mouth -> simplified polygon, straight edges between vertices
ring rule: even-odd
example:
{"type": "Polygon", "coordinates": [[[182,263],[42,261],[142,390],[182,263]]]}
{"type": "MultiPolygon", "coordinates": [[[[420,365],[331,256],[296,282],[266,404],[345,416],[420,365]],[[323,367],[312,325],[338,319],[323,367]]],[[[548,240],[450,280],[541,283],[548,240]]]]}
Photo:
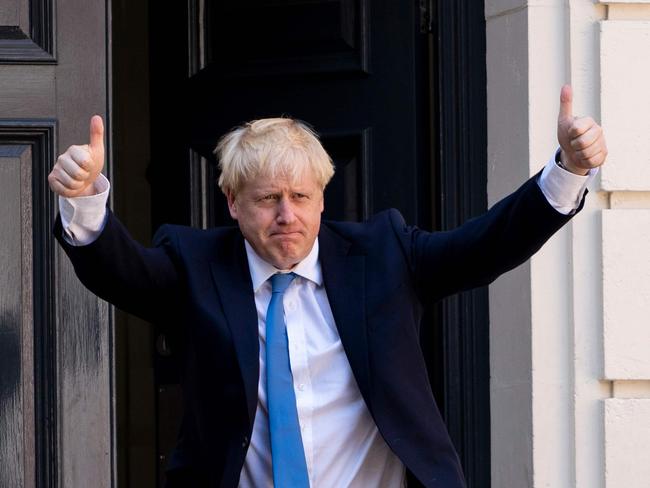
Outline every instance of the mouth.
{"type": "Polygon", "coordinates": [[[274,232],[269,235],[272,237],[283,237],[300,236],[303,234],[302,233],[298,231],[286,232],[288,231],[283,231],[281,232],[274,232]]]}

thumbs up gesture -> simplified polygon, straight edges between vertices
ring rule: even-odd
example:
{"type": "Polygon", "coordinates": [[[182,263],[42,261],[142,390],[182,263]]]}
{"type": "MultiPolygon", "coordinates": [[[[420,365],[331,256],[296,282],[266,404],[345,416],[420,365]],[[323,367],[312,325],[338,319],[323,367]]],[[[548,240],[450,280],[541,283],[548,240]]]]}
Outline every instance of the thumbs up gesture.
{"type": "Polygon", "coordinates": [[[603,130],[591,117],[574,117],[572,109],[573,96],[571,85],[563,85],[561,92],[557,131],[558,140],[561,147],[561,156],[564,167],[575,174],[586,175],[590,169],[598,167],[604,163],[608,153],[603,130]]]}
{"type": "Polygon", "coordinates": [[[58,158],[52,170],[48,176],[48,180],[51,190],[60,196],[67,197],[89,196],[95,194],[94,182],[104,166],[104,127],[102,118],[96,115],[91,118],[89,144],[71,146],[62,154],[58,158]]]}

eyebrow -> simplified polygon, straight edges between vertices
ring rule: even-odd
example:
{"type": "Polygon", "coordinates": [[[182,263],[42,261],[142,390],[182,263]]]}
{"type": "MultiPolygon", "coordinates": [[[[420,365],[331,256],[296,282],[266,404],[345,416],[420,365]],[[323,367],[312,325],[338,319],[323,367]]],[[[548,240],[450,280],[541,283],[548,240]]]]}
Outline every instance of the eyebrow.
{"type": "MultiPolygon", "coordinates": [[[[254,195],[265,194],[270,194],[283,193],[285,189],[271,187],[262,188],[250,190],[254,195]]],[[[306,188],[291,188],[286,191],[292,194],[298,193],[307,195],[313,193],[313,190],[309,190],[306,188]]]]}

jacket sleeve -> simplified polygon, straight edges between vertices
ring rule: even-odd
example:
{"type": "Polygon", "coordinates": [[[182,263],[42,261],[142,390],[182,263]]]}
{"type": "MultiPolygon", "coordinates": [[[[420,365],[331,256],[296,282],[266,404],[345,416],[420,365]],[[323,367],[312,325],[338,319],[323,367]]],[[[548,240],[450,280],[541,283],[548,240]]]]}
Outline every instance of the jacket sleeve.
{"type": "MultiPolygon", "coordinates": [[[[460,291],[488,284],[504,273],[524,262],[541,248],[543,244],[573,216],[560,214],[548,202],[539,188],[535,176],[522,185],[518,190],[501,200],[483,215],[468,221],[458,228],[449,231],[429,233],[413,227],[406,227],[400,217],[392,217],[393,227],[400,238],[405,251],[409,259],[418,295],[423,302],[439,299],[460,291]]],[[[578,210],[583,207],[584,197],[578,210]]]]}
{"type": "Polygon", "coordinates": [[[180,275],[172,257],[175,244],[173,232],[170,232],[170,226],[162,226],[154,238],[154,247],[146,248],[133,239],[110,210],[103,232],[93,243],[85,246],[72,246],[64,239],[60,216],[55,222],[54,235],[70,259],[80,281],[92,292],[121,309],[149,321],[158,321],[166,316],[168,312],[166,305],[172,303],[177,295],[180,285],[180,275]]]}

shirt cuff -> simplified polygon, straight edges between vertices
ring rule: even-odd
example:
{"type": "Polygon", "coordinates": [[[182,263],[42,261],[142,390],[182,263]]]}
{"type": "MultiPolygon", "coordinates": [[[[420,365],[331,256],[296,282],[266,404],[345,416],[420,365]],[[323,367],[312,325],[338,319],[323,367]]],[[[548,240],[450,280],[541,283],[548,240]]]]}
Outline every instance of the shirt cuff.
{"type": "Polygon", "coordinates": [[[64,238],[71,246],[82,246],[90,244],[96,240],[103,230],[108,214],[106,208],[110,187],[110,183],[104,175],[100,174],[94,183],[96,195],[68,198],[59,196],[59,206],[61,219],[64,232],[64,238]]]}
{"type": "Polygon", "coordinates": [[[598,172],[598,168],[592,168],[587,175],[583,176],[575,174],[560,167],[555,161],[555,153],[548,162],[542,172],[538,180],[538,184],[542,192],[551,206],[560,213],[568,215],[576,211],[580,204],[584,195],[588,185],[598,172]]]}

